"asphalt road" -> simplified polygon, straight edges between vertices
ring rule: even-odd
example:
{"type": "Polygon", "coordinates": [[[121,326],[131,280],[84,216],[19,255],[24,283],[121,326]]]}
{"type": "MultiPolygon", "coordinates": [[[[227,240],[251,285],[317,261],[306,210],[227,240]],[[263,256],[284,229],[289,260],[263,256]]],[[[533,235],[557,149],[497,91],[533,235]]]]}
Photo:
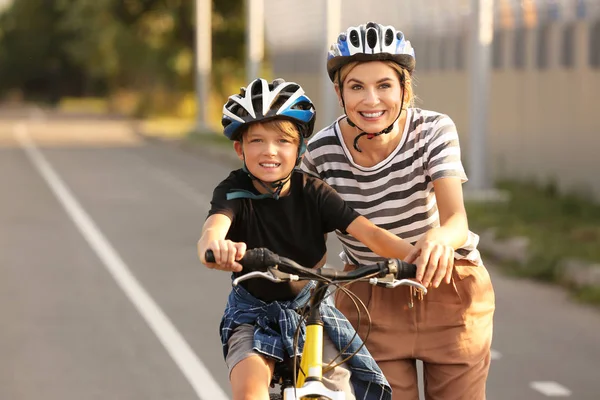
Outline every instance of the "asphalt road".
{"type": "MultiPolygon", "coordinates": [[[[228,399],[230,394],[217,328],[231,283],[227,274],[205,269],[196,258],[195,247],[207,210],[213,187],[226,176],[232,165],[226,158],[185,152],[175,147],[148,142],[134,134],[128,121],[58,115],[36,109],[0,111],[0,348],[0,400],[189,399],[215,400],[228,399]]],[[[600,311],[572,302],[561,289],[525,281],[509,279],[490,267],[497,296],[492,368],[488,383],[488,398],[533,400],[553,397],[580,399],[600,399],[600,311]]],[[[333,239],[329,262],[337,267],[338,245],[333,239]]]]}

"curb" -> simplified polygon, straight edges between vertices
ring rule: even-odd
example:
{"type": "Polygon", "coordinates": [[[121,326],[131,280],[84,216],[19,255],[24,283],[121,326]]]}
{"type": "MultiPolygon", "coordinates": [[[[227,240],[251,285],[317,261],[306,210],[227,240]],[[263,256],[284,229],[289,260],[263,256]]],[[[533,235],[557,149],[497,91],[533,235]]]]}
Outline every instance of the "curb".
{"type": "MultiPolygon", "coordinates": [[[[530,242],[529,238],[525,237],[515,237],[504,239],[500,239],[496,237],[496,231],[493,227],[482,232],[480,236],[479,248],[490,255],[493,258],[503,262],[508,262],[515,263],[520,266],[526,266],[529,261],[531,256],[528,250],[530,242]]],[[[566,258],[559,261],[557,266],[560,276],[560,282],[564,283],[577,289],[581,289],[587,287],[600,288],[600,264],[586,262],[578,259],[570,258],[566,258]]]]}

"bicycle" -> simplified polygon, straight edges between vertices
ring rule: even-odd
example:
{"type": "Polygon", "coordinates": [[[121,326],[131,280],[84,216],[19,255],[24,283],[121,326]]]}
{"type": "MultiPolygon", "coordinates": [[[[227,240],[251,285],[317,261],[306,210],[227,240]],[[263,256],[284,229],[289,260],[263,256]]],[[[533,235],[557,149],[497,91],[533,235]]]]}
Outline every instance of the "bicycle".
{"type": "MultiPolygon", "coordinates": [[[[249,249],[239,262],[247,273],[232,280],[234,287],[244,280],[261,278],[276,282],[287,282],[303,280],[312,280],[317,282],[308,304],[308,316],[306,320],[306,336],[299,367],[294,357],[276,364],[271,387],[279,385],[282,393],[269,395],[271,400],[323,399],[328,400],[345,400],[344,392],[330,390],[322,384],[323,368],[323,323],[318,307],[328,294],[327,288],[331,285],[347,284],[358,281],[367,281],[371,284],[391,288],[406,286],[417,289],[424,295],[428,291],[422,284],[410,279],[416,277],[416,266],[397,259],[389,259],[375,264],[362,266],[352,271],[340,271],[330,268],[306,268],[288,258],[280,256],[265,248],[249,249]],[[284,272],[281,268],[295,272],[294,273],[284,272]]],[[[208,250],[205,255],[207,262],[214,262],[212,251],[208,250]]]]}

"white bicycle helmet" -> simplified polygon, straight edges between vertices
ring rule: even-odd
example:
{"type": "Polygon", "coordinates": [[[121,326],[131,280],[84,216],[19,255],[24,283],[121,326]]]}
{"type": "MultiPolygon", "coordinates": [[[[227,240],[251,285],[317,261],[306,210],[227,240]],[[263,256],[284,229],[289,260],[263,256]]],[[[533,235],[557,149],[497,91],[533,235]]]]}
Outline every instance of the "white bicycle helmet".
{"type": "Polygon", "coordinates": [[[334,81],[335,73],[345,65],[353,61],[378,61],[389,60],[397,63],[412,74],[415,67],[415,53],[409,41],[405,39],[404,34],[391,26],[386,26],[372,22],[355,27],[351,27],[339,35],[337,41],[331,46],[327,56],[327,71],[332,82],[334,81]]]}
{"type": "Polygon", "coordinates": [[[287,82],[281,78],[273,80],[272,84],[261,78],[253,80],[246,88],[241,88],[240,93],[230,96],[222,111],[222,124],[225,136],[231,140],[239,140],[240,132],[251,123],[266,121],[277,117],[286,119],[296,124],[303,138],[308,138],[313,134],[316,113],[314,105],[306,95],[301,86],[293,82],[287,82]]]}

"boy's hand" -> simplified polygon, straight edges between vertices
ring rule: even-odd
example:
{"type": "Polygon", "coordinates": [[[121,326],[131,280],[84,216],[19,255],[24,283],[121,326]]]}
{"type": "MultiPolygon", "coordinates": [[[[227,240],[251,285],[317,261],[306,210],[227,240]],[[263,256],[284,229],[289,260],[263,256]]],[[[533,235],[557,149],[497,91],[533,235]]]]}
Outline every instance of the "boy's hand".
{"type": "Polygon", "coordinates": [[[204,257],[204,254],[201,254],[201,260],[208,268],[234,272],[240,272],[242,269],[242,265],[237,262],[243,257],[246,251],[246,244],[242,242],[233,242],[229,240],[216,240],[208,244],[207,249],[212,250],[215,258],[215,263],[207,263],[204,257]]]}

